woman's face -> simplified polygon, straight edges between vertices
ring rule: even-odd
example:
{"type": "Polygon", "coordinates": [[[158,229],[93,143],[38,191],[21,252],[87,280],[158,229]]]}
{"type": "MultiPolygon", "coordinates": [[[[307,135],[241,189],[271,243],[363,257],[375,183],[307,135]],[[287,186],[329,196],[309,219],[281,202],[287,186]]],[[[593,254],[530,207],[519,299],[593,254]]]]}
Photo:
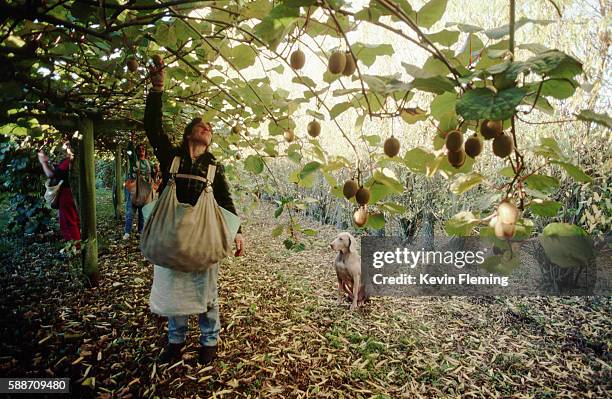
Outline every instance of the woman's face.
{"type": "Polygon", "coordinates": [[[66,142],[63,143],[62,148],[64,152],[66,157],[68,157],[72,158],[73,156],[72,148],[71,147],[70,143],[66,141],[66,142]]]}
{"type": "Polygon", "coordinates": [[[189,136],[189,140],[194,144],[204,145],[209,146],[212,140],[212,127],[210,123],[202,121],[193,126],[192,132],[189,136]]]}
{"type": "Polygon", "coordinates": [[[140,159],[144,159],[146,154],[146,150],[145,150],[144,146],[139,146],[137,150],[137,154],[139,158],[140,159]]]}

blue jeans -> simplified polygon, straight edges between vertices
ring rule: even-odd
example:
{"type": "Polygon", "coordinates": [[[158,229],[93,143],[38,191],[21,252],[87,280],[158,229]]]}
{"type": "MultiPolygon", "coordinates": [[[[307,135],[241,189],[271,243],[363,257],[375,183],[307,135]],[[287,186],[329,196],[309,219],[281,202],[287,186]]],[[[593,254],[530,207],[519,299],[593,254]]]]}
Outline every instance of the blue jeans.
{"type": "MultiPolygon", "coordinates": [[[[218,301],[213,306],[208,308],[207,312],[198,315],[200,332],[201,332],[200,343],[204,346],[213,346],[217,345],[220,328],[219,309],[218,301]]],[[[168,335],[169,343],[178,344],[185,343],[188,326],[188,315],[183,316],[174,316],[168,317],[168,335]]]]}
{"type": "Polygon", "coordinates": [[[136,208],[138,211],[138,233],[142,232],[144,225],[144,219],[142,211],[142,207],[133,207],[131,199],[131,195],[128,189],[124,188],[126,206],[125,207],[125,222],[124,233],[131,233],[133,221],[133,212],[136,208]]]}

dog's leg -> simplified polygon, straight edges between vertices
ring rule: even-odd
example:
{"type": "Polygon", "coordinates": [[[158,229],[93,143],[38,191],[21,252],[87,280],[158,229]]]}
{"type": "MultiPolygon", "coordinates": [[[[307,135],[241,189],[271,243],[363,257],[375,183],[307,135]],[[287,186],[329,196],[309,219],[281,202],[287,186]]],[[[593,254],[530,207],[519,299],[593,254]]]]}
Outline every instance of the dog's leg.
{"type": "Polygon", "coordinates": [[[337,305],[341,305],[343,302],[344,297],[343,294],[343,283],[341,279],[339,277],[338,279],[338,290],[337,305]]]}
{"type": "Polygon", "coordinates": [[[350,307],[351,310],[355,310],[357,307],[359,294],[360,284],[360,276],[356,274],[353,278],[353,298],[352,303],[350,307]]]}

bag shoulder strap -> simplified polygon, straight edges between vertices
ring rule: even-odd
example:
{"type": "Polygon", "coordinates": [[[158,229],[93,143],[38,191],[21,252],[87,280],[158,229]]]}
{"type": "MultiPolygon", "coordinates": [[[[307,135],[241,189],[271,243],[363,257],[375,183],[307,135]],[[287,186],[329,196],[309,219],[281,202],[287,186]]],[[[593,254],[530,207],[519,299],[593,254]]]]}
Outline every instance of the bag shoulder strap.
{"type": "MultiPolygon", "coordinates": [[[[182,178],[193,179],[198,180],[206,184],[211,180],[209,180],[201,176],[194,175],[188,174],[183,174],[177,173],[180,166],[180,163],[181,157],[177,156],[175,156],[172,163],[170,170],[170,174],[174,176],[176,178],[182,178]]],[[[213,175],[214,177],[214,172],[213,175]]]]}
{"type": "Polygon", "coordinates": [[[169,173],[172,174],[177,174],[180,164],[181,157],[177,156],[175,156],[171,165],[169,173]]]}
{"type": "Polygon", "coordinates": [[[207,177],[206,179],[212,184],[214,181],[215,176],[217,167],[216,165],[211,163],[212,164],[209,164],[207,173],[207,177]]]}

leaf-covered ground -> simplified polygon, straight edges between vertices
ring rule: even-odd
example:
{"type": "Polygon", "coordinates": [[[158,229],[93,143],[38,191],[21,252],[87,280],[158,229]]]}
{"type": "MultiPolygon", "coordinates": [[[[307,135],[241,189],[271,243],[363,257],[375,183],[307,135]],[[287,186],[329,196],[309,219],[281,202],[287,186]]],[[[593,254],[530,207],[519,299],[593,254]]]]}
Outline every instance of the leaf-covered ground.
{"type": "MultiPolygon", "coordinates": [[[[142,259],[135,239],[126,243],[120,239],[122,232],[107,212],[102,212],[99,227],[101,241],[100,262],[103,279],[98,289],[84,289],[79,279],[77,261],[58,258],[59,245],[50,237],[38,237],[13,244],[3,239],[0,310],[0,376],[24,377],[29,376],[71,377],[73,397],[313,397],[538,397],[609,397],[611,392],[611,303],[609,298],[470,298],[460,297],[376,298],[355,313],[335,304],[335,274],[331,264],[334,255],[327,245],[338,232],[332,227],[303,222],[321,230],[304,252],[296,253],[284,249],[281,239],[271,239],[273,209],[262,204],[244,227],[249,253],[244,257],[225,260],[220,277],[220,293],[222,325],[219,359],[206,368],[196,367],[198,333],[195,316],[190,320],[190,334],[182,362],[162,367],[155,360],[166,341],[165,320],[148,312],[148,297],[153,268],[142,259]]],[[[101,209],[108,209],[109,196],[101,196],[101,209]]]]}

